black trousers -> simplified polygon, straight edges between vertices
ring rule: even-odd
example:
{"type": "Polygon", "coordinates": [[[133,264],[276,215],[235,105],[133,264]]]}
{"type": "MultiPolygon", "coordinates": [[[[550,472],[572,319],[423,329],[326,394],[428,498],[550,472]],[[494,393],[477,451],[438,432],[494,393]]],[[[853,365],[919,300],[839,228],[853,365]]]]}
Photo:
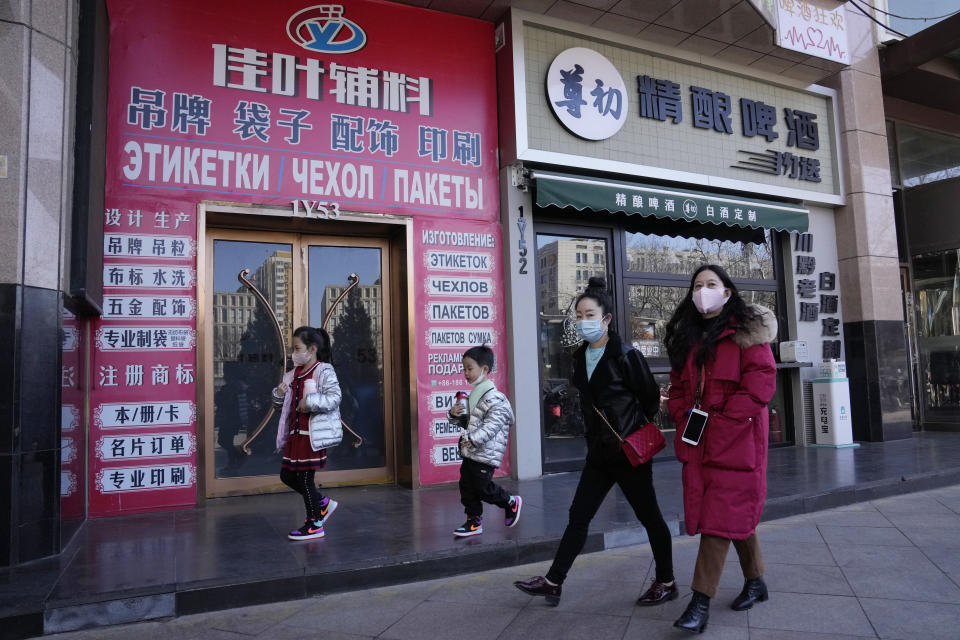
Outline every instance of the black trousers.
{"type": "Polygon", "coordinates": [[[467,517],[480,517],[483,512],[483,501],[506,509],[512,496],[493,481],[494,467],[464,457],[461,464],[459,485],[461,500],[467,517]]]}
{"type": "Polygon", "coordinates": [[[303,497],[307,519],[314,521],[320,519],[322,495],[315,484],[315,470],[307,470],[295,471],[287,469],[281,469],[280,477],[282,482],[298,493],[303,497]]]}
{"type": "Polygon", "coordinates": [[[647,531],[655,562],[657,582],[669,582],[673,580],[672,547],[672,536],[658,506],[652,478],[652,461],[634,468],[622,453],[612,461],[597,455],[588,455],[569,513],[569,520],[553,562],[545,577],[553,583],[562,584],[570,568],[586,542],[589,525],[613,485],[619,485],[636,516],[647,531]]]}

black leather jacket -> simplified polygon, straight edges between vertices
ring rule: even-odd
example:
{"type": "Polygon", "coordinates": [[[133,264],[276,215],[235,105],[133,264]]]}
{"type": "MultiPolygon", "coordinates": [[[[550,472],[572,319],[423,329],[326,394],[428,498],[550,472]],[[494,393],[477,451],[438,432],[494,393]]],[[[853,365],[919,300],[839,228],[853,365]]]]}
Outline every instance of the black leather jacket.
{"type": "Polygon", "coordinates": [[[611,330],[605,350],[589,381],[586,376],[585,354],[587,343],[582,344],[574,353],[574,365],[570,383],[577,388],[581,396],[581,406],[586,429],[588,452],[612,454],[620,450],[620,442],[593,409],[594,405],[604,414],[611,425],[624,438],[647,423],[659,410],[659,388],[642,354],[631,346],[623,344],[619,336],[611,330]]]}

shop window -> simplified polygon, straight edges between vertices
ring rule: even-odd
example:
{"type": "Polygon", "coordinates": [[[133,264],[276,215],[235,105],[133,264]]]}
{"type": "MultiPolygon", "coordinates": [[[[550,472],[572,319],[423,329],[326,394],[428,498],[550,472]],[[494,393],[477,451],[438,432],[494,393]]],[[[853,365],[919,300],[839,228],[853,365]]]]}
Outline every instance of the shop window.
{"type": "Polygon", "coordinates": [[[960,138],[905,125],[896,124],[896,139],[899,162],[899,177],[904,187],[908,188],[948,179],[960,177],[960,138]]]}
{"type": "MultiPolygon", "coordinates": [[[[650,359],[663,358],[667,356],[663,341],[666,324],[687,293],[687,287],[678,287],[655,285],[629,284],[626,293],[630,316],[629,336],[634,346],[650,359]]],[[[746,302],[750,304],[758,304],[768,308],[776,314],[777,310],[776,291],[746,290],[737,288],[746,302]]]]}
{"type": "Polygon", "coordinates": [[[584,428],[577,392],[568,385],[572,364],[571,353],[579,343],[574,328],[574,312],[572,304],[592,275],[604,275],[608,245],[605,239],[581,238],[541,233],[536,235],[538,262],[541,266],[538,316],[543,437],[543,462],[545,471],[557,471],[578,468],[582,464],[585,448],[583,436],[584,428]],[[602,257],[592,265],[588,265],[587,257],[592,253],[602,257]]]}
{"type": "Polygon", "coordinates": [[[767,280],[775,278],[774,265],[771,248],[771,232],[763,232],[762,241],[754,242],[723,240],[699,237],[677,237],[628,232],[626,234],[626,263],[628,271],[645,273],[690,275],[702,264],[718,264],[726,270],[733,279],[767,280]]]}
{"type": "MultiPolygon", "coordinates": [[[[950,250],[913,256],[914,284],[919,355],[921,361],[920,384],[923,401],[922,407],[924,424],[949,423],[956,425],[960,420],[960,297],[956,284],[960,279],[960,249],[950,250]]],[[[903,397],[902,393],[894,397],[903,397]]]]}

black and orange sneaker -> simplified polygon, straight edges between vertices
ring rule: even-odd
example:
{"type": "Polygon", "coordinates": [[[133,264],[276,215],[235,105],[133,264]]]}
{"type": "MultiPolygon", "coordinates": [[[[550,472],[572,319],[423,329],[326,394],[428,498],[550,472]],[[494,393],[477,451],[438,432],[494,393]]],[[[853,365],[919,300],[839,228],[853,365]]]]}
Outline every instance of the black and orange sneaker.
{"type": "Polygon", "coordinates": [[[338,502],[328,497],[324,497],[321,501],[320,518],[323,523],[338,507],[338,502]]]}
{"type": "Polygon", "coordinates": [[[454,530],[453,535],[457,537],[468,537],[481,534],[483,532],[482,525],[482,519],[479,517],[468,517],[465,523],[458,528],[454,530]]]}
{"type": "Polygon", "coordinates": [[[313,521],[307,520],[300,528],[289,532],[288,538],[294,541],[315,539],[324,537],[323,521],[313,521]]]}

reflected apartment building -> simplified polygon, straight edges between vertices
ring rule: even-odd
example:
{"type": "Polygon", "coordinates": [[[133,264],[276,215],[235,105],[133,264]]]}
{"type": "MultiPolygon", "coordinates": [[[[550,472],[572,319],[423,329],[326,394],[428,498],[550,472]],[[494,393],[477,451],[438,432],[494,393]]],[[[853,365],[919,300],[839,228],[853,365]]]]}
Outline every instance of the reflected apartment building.
{"type": "MultiPolygon", "coordinates": [[[[236,361],[240,354],[244,337],[253,322],[263,311],[254,294],[245,286],[238,283],[238,287],[231,291],[215,291],[213,297],[214,388],[218,389],[223,385],[224,362],[236,361]]],[[[288,344],[293,335],[289,319],[293,315],[287,290],[291,274],[291,251],[276,251],[270,256],[248,278],[265,297],[276,315],[288,344]]]]}

